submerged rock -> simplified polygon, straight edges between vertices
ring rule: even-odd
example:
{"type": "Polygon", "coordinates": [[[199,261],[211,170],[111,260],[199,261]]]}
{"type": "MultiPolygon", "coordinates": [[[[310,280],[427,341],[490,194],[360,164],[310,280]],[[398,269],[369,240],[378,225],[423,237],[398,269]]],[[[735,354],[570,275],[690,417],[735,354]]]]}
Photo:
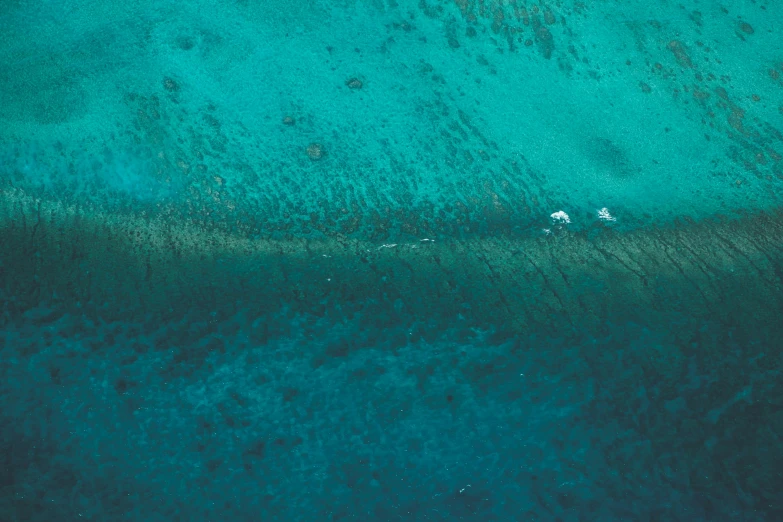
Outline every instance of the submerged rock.
{"type": "Polygon", "coordinates": [[[323,158],[325,154],[325,151],[323,147],[320,143],[314,143],[309,144],[306,150],[308,157],[312,160],[319,160],[323,158]]]}
{"type": "Polygon", "coordinates": [[[361,79],[354,77],[353,77],[346,80],[345,85],[351,89],[355,90],[359,90],[363,88],[363,83],[361,79]]]}

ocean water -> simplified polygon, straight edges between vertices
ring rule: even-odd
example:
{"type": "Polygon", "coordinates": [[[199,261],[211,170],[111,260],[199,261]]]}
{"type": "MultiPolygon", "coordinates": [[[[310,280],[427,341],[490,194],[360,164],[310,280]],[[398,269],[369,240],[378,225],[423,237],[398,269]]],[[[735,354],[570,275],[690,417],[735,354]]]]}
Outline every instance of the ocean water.
{"type": "Polygon", "coordinates": [[[624,0],[528,2],[524,0],[231,0],[94,2],[7,0],[0,2],[0,522],[338,521],[781,521],[783,509],[783,4],[766,0],[624,0]]]}

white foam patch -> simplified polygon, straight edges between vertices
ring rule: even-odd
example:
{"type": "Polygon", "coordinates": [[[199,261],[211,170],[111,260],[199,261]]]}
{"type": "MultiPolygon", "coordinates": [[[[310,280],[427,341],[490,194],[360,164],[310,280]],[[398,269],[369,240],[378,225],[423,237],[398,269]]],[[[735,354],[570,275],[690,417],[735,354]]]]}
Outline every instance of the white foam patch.
{"type": "Polygon", "coordinates": [[[603,221],[608,222],[615,222],[616,218],[612,216],[608,209],[608,208],[605,207],[597,211],[598,213],[598,218],[603,221]]]}
{"type": "Polygon", "coordinates": [[[558,224],[571,224],[570,218],[568,214],[561,210],[551,214],[550,216],[553,221],[553,223],[558,224]]]}

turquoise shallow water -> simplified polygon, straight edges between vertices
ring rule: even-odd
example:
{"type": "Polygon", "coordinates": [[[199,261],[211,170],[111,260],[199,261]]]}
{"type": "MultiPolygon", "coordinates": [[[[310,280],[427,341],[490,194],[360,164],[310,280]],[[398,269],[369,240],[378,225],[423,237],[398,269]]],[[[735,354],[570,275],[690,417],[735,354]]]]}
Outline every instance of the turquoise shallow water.
{"type": "Polygon", "coordinates": [[[783,386],[780,379],[783,299],[783,8],[773,2],[577,2],[360,0],[331,2],[33,2],[14,0],[0,8],[0,521],[336,520],[768,521],[783,520],[783,386]]]}

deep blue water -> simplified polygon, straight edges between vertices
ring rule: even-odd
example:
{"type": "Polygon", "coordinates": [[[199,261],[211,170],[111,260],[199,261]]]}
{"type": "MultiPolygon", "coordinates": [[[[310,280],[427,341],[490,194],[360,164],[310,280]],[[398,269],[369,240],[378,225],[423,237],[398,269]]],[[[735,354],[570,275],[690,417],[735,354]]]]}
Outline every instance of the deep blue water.
{"type": "Polygon", "coordinates": [[[0,522],[337,521],[780,521],[783,509],[783,6],[769,1],[628,1],[526,3],[522,0],[146,1],[107,2],[6,0],[0,3],[0,522]]]}

